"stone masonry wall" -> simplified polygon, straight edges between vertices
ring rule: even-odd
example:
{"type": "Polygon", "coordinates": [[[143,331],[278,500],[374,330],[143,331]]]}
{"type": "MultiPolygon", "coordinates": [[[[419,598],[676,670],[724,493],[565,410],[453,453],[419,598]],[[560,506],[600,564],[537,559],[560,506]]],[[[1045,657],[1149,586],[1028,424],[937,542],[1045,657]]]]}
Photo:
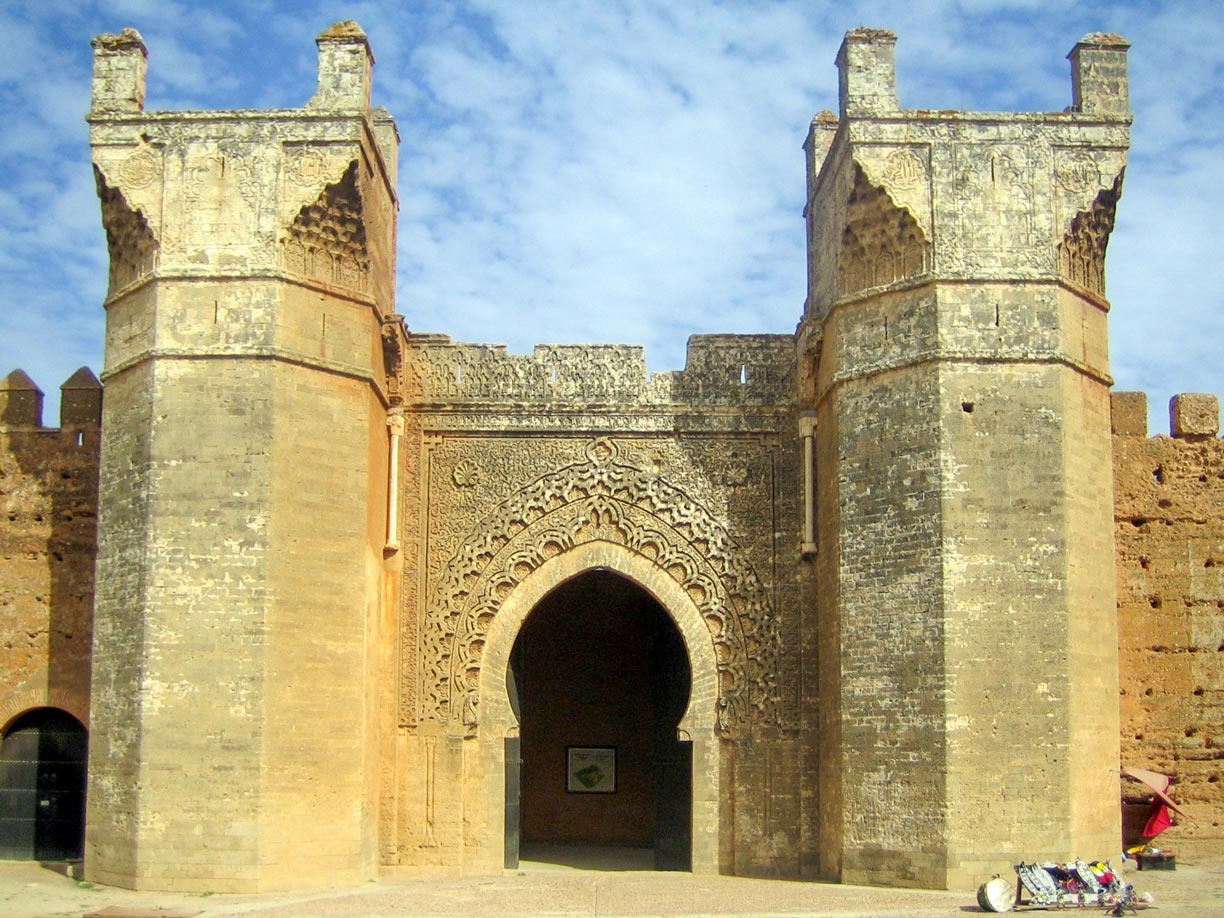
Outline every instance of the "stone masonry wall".
{"type": "MultiPolygon", "coordinates": [[[[1115,505],[1121,670],[1122,763],[1178,776],[1171,795],[1193,817],[1166,831],[1160,843],[1176,850],[1178,843],[1224,839],[1224,798],[1219,783],[1224,770],[1224,517],[1224,440],[1220,440],[1217,397],[1198,394],[1176,396],[1170,406],[1172,436],[1147,436],[1147,399],[1142,392],[1113,393],[1115,505]]],[[[1135,784],[1122,789],[1137,797],[1135,784]]]]}
{"type": "Polygon", "coordinates": [[[41,424],[42,393],[19,369],[0,382],[0,651],[0,729],[31,707],[51,706],[66,710],[88,727],[98,469],[100,386],[88,369],[77,373],[65,386],[61,428],[45,428],[41,424]]]}
{"type": "Polygon", "coordinates": [[[796,566],[799,559],[798,446],[791,404],[794,338],[781,335],[693,337],[684,371],[649,375],[641,348],[630,346],[540,346],[530,355],[508,354],[504,348],[455,343],[442,336],[411,336],[406,375],[419,390],[407,406],[420,422],[419,460],[420,542],[406,546],[401,717],[407,766],[399,811],[398,864],[405,866],[452,866],[472,855],[460,850],[460,830],[480,805],[487,774],[458,780],[460,744],[484,728],[487,699],[475,692],[490,630],[504,603],[555,555],[598,541],[656,565],[660,577],[674,578],[701,609],[701,632],[715,647],[722,693],[716,743],[730,739],[723,780],[735,783],[717,823],[696,818],[693,835],[720,839],[722,869],[743,874],[798,875],[799,775],[796,744],[798,683],[796,566]]]}

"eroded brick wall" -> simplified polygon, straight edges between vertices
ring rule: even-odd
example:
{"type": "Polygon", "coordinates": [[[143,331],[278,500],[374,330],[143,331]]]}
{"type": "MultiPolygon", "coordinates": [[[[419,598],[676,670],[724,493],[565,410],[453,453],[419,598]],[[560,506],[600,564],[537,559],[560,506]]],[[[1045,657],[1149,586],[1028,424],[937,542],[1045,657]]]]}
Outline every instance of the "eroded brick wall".
{"type": "MultiPolygon", "coordinates": [[[[99,427],[87,404],[84,417],[72,414],[79,405],[74,396],[65,394],[66,423],[61,429],[41,427],[41,392],[35,402],[23,398],[34,390],[0,390],[0,423],[0,729],[27,710],[48,705],[61,708],[88,725],[98,468],[99,427]]],[[[93,391],[93,400],[100,403],[100,386],[93,391]]]]}
{"type": "Polygon", "coordinates": [[[1172,795],[1194,819],[1167,830],[1160,843],[1175,849],[1179,842],[1224,838],[1224,798],[1219,781],[1224,768],[1224,514],[1224,442],[1220,439],[1216,396],[1184,395],[1175,397],[1170,408],[1172,435],[1147,436],[1147,401],[1143,393],[1119,392],[1113,395],[1115,502],[1121,679],[1122,763],[1178,776],[1172,795]]]}

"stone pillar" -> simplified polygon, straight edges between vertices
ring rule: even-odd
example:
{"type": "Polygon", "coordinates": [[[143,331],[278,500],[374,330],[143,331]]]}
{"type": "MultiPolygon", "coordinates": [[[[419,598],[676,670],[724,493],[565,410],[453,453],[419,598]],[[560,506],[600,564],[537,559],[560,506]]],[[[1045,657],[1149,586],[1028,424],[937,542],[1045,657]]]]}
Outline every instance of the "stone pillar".
{"type": "Polygon", "coordinates": [[[100,382],[89,368],[83,366],[67,380],[61,387],[60,425],[62,429],[77,428],[96,429],[101,423],[103,389],[100,382]]]}
{"type": "Polygon", "coordinates": [[[878,115],[899,112],[899,105],[896,88],[895,59],[896,34],[884,29],[858,28],[847,32],[837,56],[836,63],[839,70],[839,92],[840,112],[842,116],[878,115]]]}
{"type": "Polygon", "coordinates": [[[368,111],[370,107],[374,58],[366,35],[356,22],[350,20],[334,24],[319,35],[316,40],[318,48],[318,86],[316,94],[308,105],[313,108],[368,111]]]}
{"type": "Polygon", "coordinates": [[[117,34],[103,34],[93,40],[92,110],[96,112],[121,113],[142,111],[145,105],[147,50],[139,31],[128,28],[117,34]]]}
{"type": "Polygon", "coordinates": [[[1172,397],[1169,404],[1170,430],[1173,437],[1181,439],[1206,439],[1216,437],[1220,432],[1219,413],[1219,401],[1216,395],[1202,393],[1182,393],[1172,397]]]}
{"type": "Polygon", "coordinates": [[[22,369],[15,369],[0,382],[0,424],[7,427],[41,427],[42,419],[44,393],[22,369]]]}
{"type": "Polygon", "coordinates": [[[1073,111],[1085,114],[1116,116],[1129,114],[1127,59],[1128,42],[1118,35],[1103,33],[1091,33],[1080,40],[1068,55],[1072,67],[1073,111]]]}

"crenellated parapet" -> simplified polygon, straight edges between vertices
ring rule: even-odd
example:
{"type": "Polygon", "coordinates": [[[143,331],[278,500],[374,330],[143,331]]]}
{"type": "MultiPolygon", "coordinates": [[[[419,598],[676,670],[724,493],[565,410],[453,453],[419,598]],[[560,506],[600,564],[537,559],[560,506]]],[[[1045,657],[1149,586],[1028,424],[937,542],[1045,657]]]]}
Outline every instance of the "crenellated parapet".
{"type": "MultiPolygon", "coordinates": [[[[370,76],[373,59],[365,34],[353,22],[337,24],[319,36],[319,84],[313,99],[302,109],[156,112],[144,111],[146,48],[135,30],[96,38],[93,105],[89,118],[96,176],[111,257],[110,301],[133,292],[150,279],[275,278],[393,311],[396,130],[386,111],[370,109],[370,76]]],[[[275,329],[268,323],[254,339],[255,329],[245,329],[248,345],[277,346],[275,329]]]]}
{"type": "MultiPolygon", "coordinates": [[[[1085,37],[1071,53],[1075,103],[1060,113],[990,113],[901,109],[897,100],[892,32],[858,28],[848,33],[837,60],[841,78],[840,118],[824,112],[814,120],[805,146],[808,154],[809,289],[804,334],[810,336],[830,312],[872,296],[934,283],[1045,284],[1048,310],[1054,310],[1059,288],[1103,313],[1105,309],[1104,258],[1126,162],[1130,120],[1126,88],[1126,42],[1117,36],[1096,34],[1085,37]]],[[[1086,371],[1105,378],[1109,372],[1102,353],[1085,356],[1077,341],[1054,335],[1035,341],[1052,317],[1002,304],[998,317],[993,307],[939,329],[939,351],[988,358],[1040,354],[1077,363],[1086,371]],[[992,329],[1023,325],[1025,342],[992,329]]],[[[920,358],[895,347],[891,362],[920,358]]]]}
{"type": "MultiPolygon", "coordinates": [[[[50,431],[55,429],[43,427],[43,408],[44,392],[22,369],[15,369],[0,381],[0,430],[50,431]]],[[[102,399],[103,392],[101,383],[89,368],[83,366],[61,385],[60,416],[60,430],[76,432],[87,430],[96,432],[101,425],[102,399]]]]}
{"type": "MultiPolygon", "coordinates": [[[[1213,393],[1176,394],[1169,402],[1169,432],[1148,436],[1148,399],[1142,391],[1112,393],[1114,516],[1120,660],[1121,745],[1123,761],[1178,776],[1178,801],[1194,816],[1194,823],[1181,822],[1161,837],[1177,847],[1192,839],[1217,837],[1224,810],[1219,790],[1219,748],[1224,741],[1218,657],[1223,646],[1221,627],[1224,617],[1224,525],[1219,510],[1224,504],[1224,440],[1220,439],[1219,400],[1213,393]]],[[[1136,841],[1141,824],[1130,823],[1127,839],[1136,841]]]]}
{"type": "Polygon", "coordinates": [[[531,354],[512,354],[504,346],[457,343],[442,335],[410,335],[405,370],[419,396],[409,401],[427,410],[486,413],[491,406],[530,406],[529,415],[537,422],[541,411],[553,410],[560,413],[608,411],[620,415],[637,412],[669,412],[707,406],[755,406],[765,411],[783,409],[793,396],[794,338],[788,335],[694,335],[690,339],[684,370],[649,374],[643,347],[632,345],[537,345],[531,354]]]}

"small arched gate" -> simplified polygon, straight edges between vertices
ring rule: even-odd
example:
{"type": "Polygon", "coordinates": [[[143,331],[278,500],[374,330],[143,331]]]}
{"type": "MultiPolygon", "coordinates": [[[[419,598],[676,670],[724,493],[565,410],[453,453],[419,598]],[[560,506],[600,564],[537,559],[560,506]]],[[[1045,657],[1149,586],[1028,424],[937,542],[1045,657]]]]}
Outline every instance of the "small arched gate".
{"type": "Polygon", "coordinates": [[[73,716],[54,708],[37,708],[16,718],[4,732],[0,748],[0,858],[20,860],[64,860],[82,857],[87,748],[87,731],[73,716]]]}

